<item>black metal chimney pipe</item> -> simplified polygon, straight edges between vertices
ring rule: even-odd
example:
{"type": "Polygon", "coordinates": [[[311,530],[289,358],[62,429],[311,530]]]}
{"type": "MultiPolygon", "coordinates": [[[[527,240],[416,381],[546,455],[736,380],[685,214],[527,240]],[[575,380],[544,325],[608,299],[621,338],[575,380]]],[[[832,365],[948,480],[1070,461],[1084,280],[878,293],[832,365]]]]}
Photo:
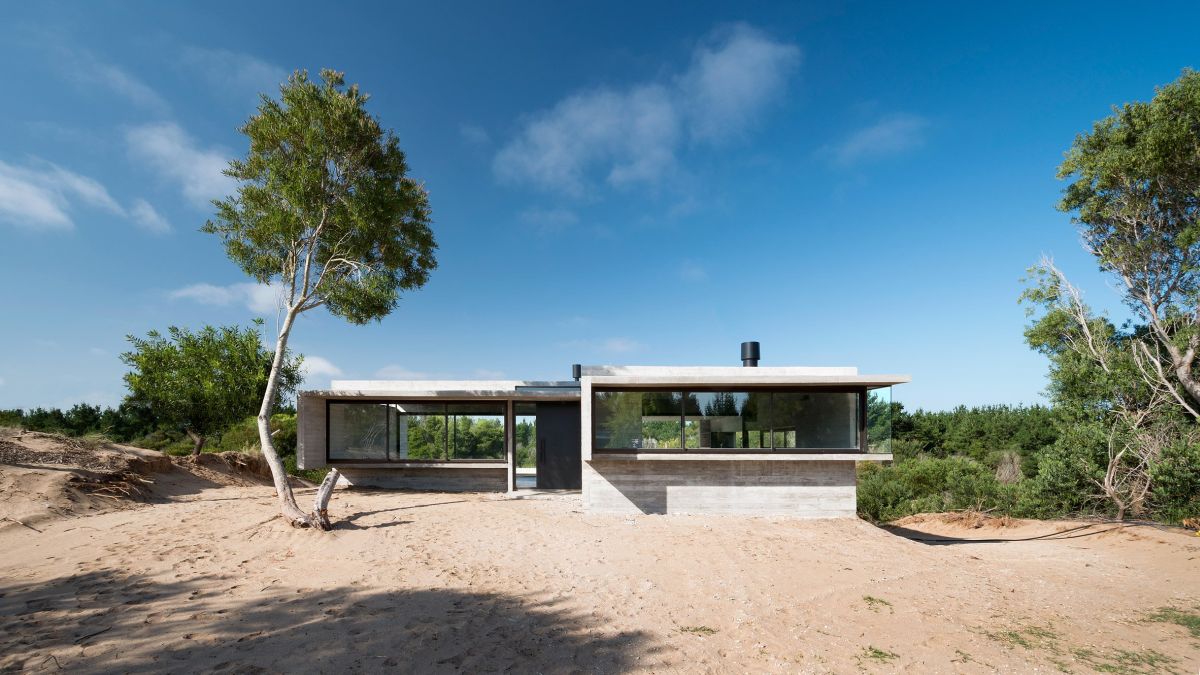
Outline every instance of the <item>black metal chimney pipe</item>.
{"type": "Polygon", "coordinates": [[[760,344],[756,341],[748,341],[741,343],[741,357],[743,367],[757,367],[760,356],[760,344]]]}
{"type": "Polygon", "coordinates": [[[581,364],[572,364],[572,376],[575,381],[580,381],[582,373],[582,368],[581,364]]]}

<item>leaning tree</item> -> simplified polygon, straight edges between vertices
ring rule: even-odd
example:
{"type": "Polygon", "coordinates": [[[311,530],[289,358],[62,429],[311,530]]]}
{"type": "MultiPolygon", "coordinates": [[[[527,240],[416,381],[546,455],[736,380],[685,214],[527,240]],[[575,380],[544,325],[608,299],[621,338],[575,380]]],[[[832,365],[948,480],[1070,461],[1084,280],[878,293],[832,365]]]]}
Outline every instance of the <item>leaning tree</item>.
{"type": "Polygon", "coordinates": [[[278,101],[263,94],[256,114],[240,129],[251,143],[246,158],[232,161],[224,173],[239,182],[235,195],[214,202],[217,215],[201,229],[220,236],[229,257],[258,282],[279,287],[282,313],[273,365],[257,419],[262,451],[270,467],[283,515],[294,525],[329,529],[326,506],[338,473],[333,469],[320,487],[312,515],[299,509],[269,431],[270,417],[276,402],[282,359],[296,319],[301,314],[320,307],[356,325],[380,320],[394,310],[401,292],[422,287],[436,264],[427,193],[422,184],[408,176],[406,159],[393,132],[386,129],[364,108],[369,98],[354,85],[346,86],[343,73],[322,69],[319,83],[310,79],[306,71],[296,71],[281,87],[278,101]]]}
{"type": "Polygon", "coordinates": [[[1200,182],[1200,73],[1186,69],[1178,80],[1159,88],[1151,101],[1127,103],[1076,138],[1059,169],[1059,177],[1069,181],[1058,209],[1072,214],[1088,251],[1096,258],[1102,270],[1113,274],[1122,282],[1124,300],[1150,334],[1139,356],[1148,362],[1163,362],[1165,366],[1161,383],[1171,389],[1180,388],[1176,401],[1194,417],[1200,416],[1200,182]]]}
{"type": "Polygon", "coordinates": [[[1139,515],[1152,494],[1156,472],[1165,452],[1175,445],[1189,446],[1200,439],[1200,324],[1200,74],[1186,69],[1178,80],[1159,88],[1151,101],[1126,104],[1076,138],[1059,169],[1059,178],[1069,181],[1058,209],[1071,214],[1086,247],[1102,269],[1120,280],[1123,299],[1135,318],[1121,329],[1090,310],[1079,292],[1048,258],[1033,268],[1035,283],[1022,297],[1045,312],[1025,333],[1031,345],[1051,358],[1051,394],[1063,409],[1088,412],[1106,428],[1107,457],[1101,477],[1094,479],[1121,518],[1127,510],[1139,515]]]}

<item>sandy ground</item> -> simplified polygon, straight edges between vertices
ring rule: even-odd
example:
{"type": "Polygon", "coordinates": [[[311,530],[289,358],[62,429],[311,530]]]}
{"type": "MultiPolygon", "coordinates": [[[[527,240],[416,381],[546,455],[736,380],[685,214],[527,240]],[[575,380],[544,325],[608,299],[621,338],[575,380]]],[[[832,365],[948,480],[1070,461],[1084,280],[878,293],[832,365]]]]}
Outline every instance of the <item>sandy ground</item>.
{"type": "MultiPolygon", "coordinates": [[[[30,523],[0,522],[0,670],[123,672],[349,672],[391,670],[429,672],[1022,672],[1198,672],[1200,636],[1175,623],[1150,620],[1161,608],[1200,611],[1200,537],[1177,530],[1065,522],[972,525],[939,517],[917,517],[890,531],[860,521],[658,516],[618,517],[583,515],[576,495],[470,495],[338,490],[330,507],[337,529],[327,534],[291,529],[277,519],[270,487],[179,469],[155,475],[152,501],[109,510],[92,506],[30,523]]],[[[10,486],[16,474],[57,469],[28,464],[0,467],[10,486]]],[[[0,517],[13,508],[13,499],[0,504],[0,517]]]]}

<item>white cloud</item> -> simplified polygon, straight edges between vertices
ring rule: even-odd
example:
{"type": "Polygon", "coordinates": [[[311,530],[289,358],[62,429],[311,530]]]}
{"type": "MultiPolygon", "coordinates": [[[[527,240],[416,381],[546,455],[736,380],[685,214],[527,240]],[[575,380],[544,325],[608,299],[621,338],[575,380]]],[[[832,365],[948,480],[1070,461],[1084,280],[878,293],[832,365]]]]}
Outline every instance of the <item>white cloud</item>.
{"type": "Polygon", "coordinates": [[[6,380],[2,377],[0,377],[0,387],[2,387],[6,385],[6,380]]]}
{"type": "Polygon", "coordinates": [[[642,83],[624,88],[601,88],[570,95],[551,108],[526,118],[519,134],[500,149],[492,164],[497,178],[507,183],[523,183],[580,196],[599,179],[614,187],[657,183],[676,170],[677,155],[687,137],[699,142],[711,142],[743,134],[769,102],[781,94],[801,57],[797,46],[779,42],[748,26],[736,25],[697,48],[687,71],[661,82],[642,83]]]}
{"type": "Polygon", "coordinates": [[[37,159],[34,167],[22,167],[0,162],[0,218],[16,225],[33,229],[72,229],[73,223],[70,213],[75,207],[82,205],[121,215],[125,212],[109,194],[104,186],[92,179],[37,159]]]}
{"type": "Polygon", "coordinates": [[[739,24],[727,29],[721,37],[697,49],[690,67],[680,80],[680,88],[687,98],[687,109],[692,137],[703,139],[719,139],[739,134],[749,126],[757,115],[786,87],[788,78],[800,64],[801,52],[797,46],[775,41],[750,26],[739,24]]]}
{"type": "Polygon", "coordinates": [[[476,145],[487,145],[492,141],[487,131],[478,125],[470,124],[462,124],[459,129],[461,138],[469,144],[476,145]]]}
{"type": "Polygon", "coordinates": [[[130,209],[130,215],[136,223],[146,231],[157,234],[165,234],[172,230],[170,223],[147,202],[143,199],[136,199],[130,209]]]}
{"type": "Polygon", "coordinates": [[[116,65],[106,62],[86,51],[65,49],[61,52],[64,58],[62,63],[75,81],[86,85],[104,88],[124,98],[139,107],[161,113],[169,110],[170,106],[154,89],[133,75],[116,65]]]}
{"type": "Polygon", "coordinates": [[[90,355],[98,357],[103,357],[109,355],[106,351],[98,347],[91,347],[87,350],[90,355]]]}
{"type": "Polygon", "coordinates": [[[132,128],[125,135],[130,154],[135,158],[146,162],[155,170],[178,182],[185,197],[197,206],[208,207],[211,200],[231,194],[236,185],[234,180],[221,173],[228,165],[227,153],[221,150],[201,148],[184,130],[174,123],[157,123],[132,128]]]}
{"type": "Polygon", "coordinates": [[[323,377],[328,378],[341,376],[343,371],[327,359],[314,355],[304,355],[301,367],[302,372],[305,379],[323,377]]]}
{"type": "Polygon", "coordinates": [[[534,207],[521,212],[518,216],[520,220],[529,225],[541,233],[548,233],[562,230],[579,222],[578,216],[572,211],[560,208],[544,209],[534,207]]]}
{"type": "Polygon", "coordinates": [[[858,130],[836,145],[828,149],[833,158],[834,162],[842,166],[848,166],[903,152],[921,145],[924,140],[924,134],[929,122],[920,116],[905,114],[897,114],[886,118],[868,127],[858,130]]]}
{"type": "Polygon", "coordinates": [[[397,364],[389,364],[378,370],[375,375],[377,378],[387,380],[391,379],[402,380],[410,379],[417,380],[428,378],[428,373],[412,370],[397,364]]]}
{"type": "Polygon", "coordinates": [[[289,74],[287,70],[252,55],[221,49],[210,49],[195,47],[186,47],[182,50],[181,61],[184,66],[200,75],[212,88],[238,96],[253,96],[263,93],[273,96],[277,95],[280,84],[287,80],[289,74]]]}
{"type": "Polygon", "coordinates": [[[474,375],[482,379],[490,379],[494,380],[499,379],[503,379],[505,375],[504,371],[489,369],[475,369],[474,375]]]}
{"type": "Polygon", "coordinates": [[[203,304],[218,306],[227,306],[235,304],[242,304],[253,312],[265,314],[277,312],[282,305],[282,288],[274,285],[266,285],[255,283],[240,283],[222,286],[205,283],[198,283],[173,291],[168,295],[172,299],[187,299],[203,304]]]}

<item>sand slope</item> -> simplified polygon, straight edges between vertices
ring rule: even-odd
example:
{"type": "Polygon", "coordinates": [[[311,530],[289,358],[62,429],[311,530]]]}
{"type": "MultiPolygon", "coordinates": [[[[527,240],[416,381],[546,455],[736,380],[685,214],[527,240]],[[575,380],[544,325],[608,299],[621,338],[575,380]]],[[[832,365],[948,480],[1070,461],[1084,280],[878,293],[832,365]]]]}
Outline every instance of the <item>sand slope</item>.
{"type": "Polygon", "coordinates": [[[291,529],[278,520],[270,487],[181,481],[170,495],[133,508],[47,520],[36,527],[0,528],[0,669],[40,671],[147,672],[372,672],[387,669],[426,672],[1094,672],[1198,672],[1200,639],[1178,625],[1147,620],[1159,608],[1200,609],[1200,538],[1183,531],[1063,522],[972,526],[935,517],[909,519],[890,531],[856,520],[810,521],[759,518],[646,516],[633,518],[583,515],[577,497],[557,495],[512,499],[500,496],[338,490],[331,506],[337,529],[327,534],[291,529]]]}

